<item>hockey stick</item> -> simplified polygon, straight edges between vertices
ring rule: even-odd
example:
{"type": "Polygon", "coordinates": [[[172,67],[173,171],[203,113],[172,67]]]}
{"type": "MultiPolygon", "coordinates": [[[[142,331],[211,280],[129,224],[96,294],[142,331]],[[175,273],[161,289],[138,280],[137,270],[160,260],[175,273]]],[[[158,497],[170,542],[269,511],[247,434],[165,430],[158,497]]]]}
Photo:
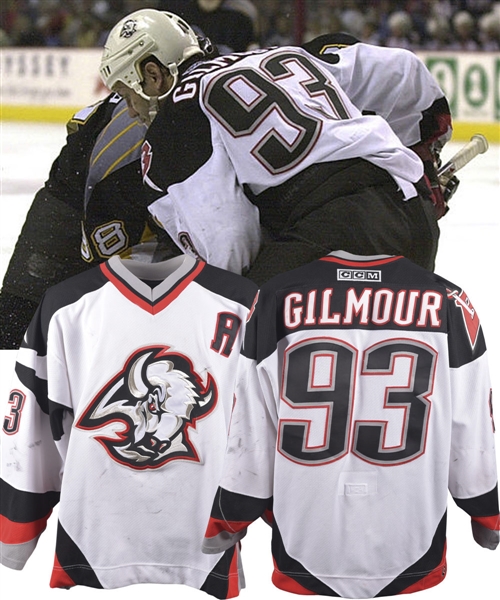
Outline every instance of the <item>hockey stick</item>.
{"type": "Polygon", "coordinates": [[[486,152],[489,146],[486,138],[481,134],[475,134],[468,143],[464,146],[445,164],[438,169],[438,175],[441,186],[446,186],[450,179],[454,176],[456,172],[462,168],[478,155],[486,152]]]}

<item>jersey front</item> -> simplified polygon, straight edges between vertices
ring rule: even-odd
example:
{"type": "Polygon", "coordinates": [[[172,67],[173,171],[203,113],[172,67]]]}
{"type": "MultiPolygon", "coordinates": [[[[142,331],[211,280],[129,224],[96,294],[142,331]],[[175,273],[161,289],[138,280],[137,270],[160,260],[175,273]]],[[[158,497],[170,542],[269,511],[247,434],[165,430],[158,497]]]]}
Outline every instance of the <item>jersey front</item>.
{"type": "Polygon", "coordinates": [[[463,289],[399,257],[355,257],[344,252],[335,254],[275,278],[262,287],[245,338],[224,473],[214,504],[205,542],[205,551],[219,551],[242,538],[250,522],[263,515],[272,523],[273,581],[278,588],[297,593],[362,598],[413,592],[438,584],[446,574],[446,512],[448,489],[457,504],[471,516],[473,536],[480,545],[493,549],[497,546],[500,528],[490,383],[485,345],[477,314],[463,289]]]}
{"type": "Polygon", "coordinates": [[[2,534],[2,562],[12,568],[21,569],[32,552],[54,505],[60,500],[58,530],[51,587],[85,586],[110,588],[145,582],[187,584],[221,598],[236,595],[241,585],[237,550],[207,558],[200,550],[213,496],[220,476],[233,397],[235,369],[247,316],[257,288],[249,281],[183,255],[165,262],[148,265],[116,257],[49,290],[32,322],[18,356],[12,390],[3,427],[2,534]]]}

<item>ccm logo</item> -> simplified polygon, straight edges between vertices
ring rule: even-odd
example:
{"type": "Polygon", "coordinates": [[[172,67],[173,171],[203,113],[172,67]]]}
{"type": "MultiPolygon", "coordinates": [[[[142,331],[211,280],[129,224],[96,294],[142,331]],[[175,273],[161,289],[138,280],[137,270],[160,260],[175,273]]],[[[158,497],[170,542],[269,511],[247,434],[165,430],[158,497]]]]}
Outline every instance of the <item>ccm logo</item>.
{"type": "Polygon", "coordinates": [[[375,270],[359,270],[337,269],[337,279],[347,281],[381,281],[381,271],[375,270]]]}

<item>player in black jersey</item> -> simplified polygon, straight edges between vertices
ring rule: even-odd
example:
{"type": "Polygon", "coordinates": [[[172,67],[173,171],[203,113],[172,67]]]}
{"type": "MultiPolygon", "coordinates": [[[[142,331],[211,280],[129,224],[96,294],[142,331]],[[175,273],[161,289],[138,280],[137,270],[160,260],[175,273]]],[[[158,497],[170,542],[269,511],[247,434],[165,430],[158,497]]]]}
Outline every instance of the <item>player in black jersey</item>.
{"type": "MultiPolygon", "coordinates": [[[[66,142],[52,166],[47,181],[35,196],[20,234],[6,272],[0,294],[0,349],[17,349],[44,292],[53,285],[117,254],[136,258],[146,262],[156,262],[181,253],[163,229],[154,220],[146,207],[159,195],[143,184],[140,163],[141,146],[147,127],[129,115],[125,101],[118,94],[112,93],[105,99],[76,113],[68,123],[66,142]]],[[[200,37],[199,42],[208,54],[216,56],[217,52],[207,40],[200,37]]]]}
{"type": "Polygon", "coordinates": [[[403,145],[386,121],[378,115],[363,115],[330,72],[324,61],[301,48],[287,47],[227,55],[206,61],[187,22],[172,14],[144,8],[124,18],[110,31],[101,62],[101,74],[106,85],[126,98],[131,114],[149,123],[142,156],[144,182],[164,195],[150,205],[150,210],[180,248],[201,257],[211,264],[245,274],[260,285],[271,276],[313,260],[338,247],[360,254],[400,253],[431,270],[434,266],[439,230],[420,158],[403,145]],[[268,238],[260,239],[262,225],[268,238]]]}
{"type": "MultiPolygon", "coordinates": [[[[7,269],[0,294],[0,349],[17,349],[44,292],[51,286],[117,254],[147,262],[158,262],[181,252],[163,229],[154,220],[147,207],[159,194],[143,185],[140,163],[141,146],[147,127],[129,115],[125,101],[113,92],[105,99],[76,113],[68,123],[66,143],[51,168],[48,179],[35,196],[7,269]]],[[[219,52],[201,35],[196,39],[207,55],[214,56],[219,52]]]]}
{"type": "Polygon", "coordinates": [[[7,269],[0,294],[0,349],[17,349],[43,294],[47,288],[116,254],[133,255],[140,251],[148,261],[165,258],[178,252],[164,231],[156,225],[147,209],[148,202],[154,199],[154,193],[143,186],[140,165],[140,148],[146,128],[129,117],[124,101],[117,94],[111,94],[102,101],[75,114],[67,126],[68,134],[66,143],[52,165],[48,179],[35,196],[7,269]]]}

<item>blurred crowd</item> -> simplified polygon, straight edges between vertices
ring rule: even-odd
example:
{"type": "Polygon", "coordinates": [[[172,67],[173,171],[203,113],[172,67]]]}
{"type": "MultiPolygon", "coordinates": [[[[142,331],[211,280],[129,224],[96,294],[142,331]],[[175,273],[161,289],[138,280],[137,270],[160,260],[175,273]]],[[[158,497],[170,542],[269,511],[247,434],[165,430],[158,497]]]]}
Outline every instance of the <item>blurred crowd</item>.
{"type": "Polygon", "coordinates": [[[225,51],[239,51],[250,48],[301,43],[325,32],[345,31],[368,43],[423,50],[500,51],[500,1],[484,0],[409,0],[396,2],[391,0],[155,0],[148,2],[132,0],[1,0],[0,46],[63,47],[97,47],[102,46],[109,30],[120,18],[137,9],[148,7],[180,13],[192,25],[197,25],[225,51]]]}

